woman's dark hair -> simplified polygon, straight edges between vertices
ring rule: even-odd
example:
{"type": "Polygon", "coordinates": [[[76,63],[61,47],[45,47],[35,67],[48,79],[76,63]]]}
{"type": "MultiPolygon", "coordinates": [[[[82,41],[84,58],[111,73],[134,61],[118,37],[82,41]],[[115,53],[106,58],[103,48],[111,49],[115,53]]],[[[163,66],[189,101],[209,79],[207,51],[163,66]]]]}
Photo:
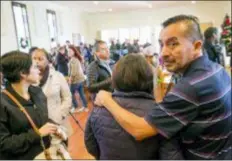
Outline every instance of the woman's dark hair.
{"type": "Polygon", "coordinates": [[[149,93],[152,93],[153,89],[153,72],[151,67],[143,56],[138,54],[129,54],[120,59],[117,63],[113,70],[112,79],[112,83],[114,88],[117,90],[124,92],[128,92],[141,91],[149,93]]]}
{"type": "Polygon", "coordinates": [[[38,47],[31,47],[29,50],[29,54],[31,55],[34,51],[38,49],[38,47]]]}
{"type": "Polygon", "coordinates": [[[10,83],[16,83],[20,81],[21,80],[21,76],[19,76],[23,73],[24,74],[28,74],[30,73],[30,69],[32,65],[32,59],[30,55],[26,53],[18,51],[12,51],[7,53],[6,53],[2,56],[1,57],[1,70],[3,74],[5,79],[10,83]]]}
{"type": "Polygon", "coordinates": [[[80,53],[77,48],[73,45],[70,45],[69,47],[72,51],[73,49],[74,55],[81,63],[83,60],[80,53]]]}

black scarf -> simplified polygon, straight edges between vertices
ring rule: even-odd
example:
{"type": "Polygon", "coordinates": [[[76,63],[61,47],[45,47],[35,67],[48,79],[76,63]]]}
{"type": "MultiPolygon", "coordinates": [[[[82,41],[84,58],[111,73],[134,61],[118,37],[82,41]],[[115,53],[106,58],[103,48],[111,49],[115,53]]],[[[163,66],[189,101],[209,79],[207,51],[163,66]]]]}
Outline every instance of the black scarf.
{"type": "Polygon", "coordinates": [[[48,65],[45,69],[44,73],[39,85],[41,87],[45,84],[48,78],[49,74],[49,67],[48,65]]]}

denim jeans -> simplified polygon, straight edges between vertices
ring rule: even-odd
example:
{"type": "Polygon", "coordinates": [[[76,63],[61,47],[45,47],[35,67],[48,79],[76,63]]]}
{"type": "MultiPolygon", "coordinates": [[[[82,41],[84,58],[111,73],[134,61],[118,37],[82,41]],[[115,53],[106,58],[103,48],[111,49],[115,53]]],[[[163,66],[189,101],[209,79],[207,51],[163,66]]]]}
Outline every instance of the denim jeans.
{"type": "Polygon", "coordinates": [[[75,97],[75,93],[77,90],[79,94],[82,101],[82,105],[85,107],[87,107],[87,103],[84,91],[84,86],[82,81],[81,83],[71,84],[70,88],[71,88],[72,97],[72,101],[74,108],[78,107],[78,103],[75,97]]]}

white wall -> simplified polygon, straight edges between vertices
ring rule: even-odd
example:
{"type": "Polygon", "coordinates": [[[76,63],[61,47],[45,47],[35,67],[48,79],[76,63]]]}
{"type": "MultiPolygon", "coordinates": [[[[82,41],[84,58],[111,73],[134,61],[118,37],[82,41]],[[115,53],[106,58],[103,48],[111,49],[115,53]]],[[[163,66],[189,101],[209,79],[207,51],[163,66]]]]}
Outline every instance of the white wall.
{"type": "MultiPolygon", "coordinates": [[[[42,47],[48,50],[50,49],[50,41],[46,13],[46,9],[50,9],[55,11],[57,18],[58,32],[59,42],[63,45],[66,40],[70,40],[72,43],[72,33],[80,33],[85,36],[85,26],[82,14],[77,10],[54,4],[48,1],[21,1],[18,3],[24,3],[27,7],[28,18],[29,24],[30,34],[32,46],[42,47]]],[[[1,55],[8,51],[17,49],[16,35],[12,9],[11,2],[9,1],[1,1],[1,55]]]]}
{"type": "Polygon", "coordinates": [[[193,5],[189,1],[189,5],[181,6],[169,7],[158,9],[151,9],[134,11],[122,12],[114,12],[87,14],[84,16],[87,21],[88,31],[88,40],[94,39],[98,30],[110,29],[114,29],[122,27],[127,27],[144,26],[148,25],[152,26],[159,25],[166,19],[175,15],[182,14],[191,14],[197,16],[201,22],[212,22],[216,27],[221,25],[225,15],[227,13],[231,16],[231,1],[206,1],[204,2],[198,2],[193,5]]]}
{"type": "MultiPolygon", "coordinates": [[[[80,13],[78,9],[65,7],[65,6],[58,5],[48,1],[19,1],[27,5],[27,9],[29,21],[30,37],[31,35],[32,46],[44,47],[45,49],[49,50],[50,46],[49,34],[48,30],[46,13],[46,9],[50,9],[56,11],[58,26],[59,38],[61,45],[67,40],[72,41],[72,33],[79,33],[85,37],[86,42],[93,43],[98,31],[106,29],[113,29],[127,27],[125,28],[143,26],[149,25],[155,32],[155,26],[160,25],[163,21],[169,17],[179,14],[192,14],[198,17],[201,22],[213,22],[215,26],[220,27],[221,24],[226,13],[231,14],[231,1],[212,1],[198,2],[193,5],[189,2],[189,5],[156,9],[139,10],[135,11],[121,12],[85,14],[80,13]]],[[[11,1],[1,1],[1,54],[11,50],[17,49],[16,36],[11,4],[11,1]]],[[[230,59],[226,58],[227,65],[230,59]]]]}
{"type": "MultiPolygon", "coordinates": [[[[103,13],[93,14],[86,14],[85,16],[87,28],[86,29],[88,34],[87,37],[87,41],[92,42],[96,36],[97,31],[108,29],[126,28],[138,26],[144,26],[148,25],[153,27],[153,33],[155,30],[155,26],[159,25],[166,19],[175,15],[182,14],[190,14],[194,15],[198,17],[202,23],[205,22],[213,22],[214,26],[218,27],[222,24],[225,14],[227,13],[231,16],[231,1],[209,1],[201,2],[197,1],[193,6],[189,0],[189,5],[181,6],[170,7],[158,9],[151,9],[136,11],[103,13]]],[[[226,61],[228,65],[229,61],[227,56],[226,61]]]]}

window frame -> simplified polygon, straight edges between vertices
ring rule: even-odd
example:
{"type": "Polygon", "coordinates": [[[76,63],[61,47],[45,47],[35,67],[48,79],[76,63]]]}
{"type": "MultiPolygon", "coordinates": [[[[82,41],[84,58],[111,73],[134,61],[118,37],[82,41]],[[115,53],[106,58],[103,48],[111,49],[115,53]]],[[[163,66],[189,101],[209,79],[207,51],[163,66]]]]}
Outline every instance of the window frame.
{"type": "Polygon", "coordinates": [[[57,43],[58,41],[58,35],[59,37],[58,33],[58,29],[57,16],[55,11],[50,9],[46,9],[46,13],[47,23],[49,35],[49,43],[51,40],[51,36],[50,38],[51,33],[49,25],[49,21],[48,14],[50,14],[54,15],[55,19],[55,22],[53,22],[53,26],[56,30],[55,37],[54,38],[57,43]],[[55,27],[54,25],[55,23],[55,27]]]}
{"type": "MultiPolygon", "coordinates": [[[[19,40],[18,31],[16,23],[16,19],[14,11],[14,6],[20,6],[21,8],[25,8],[26,14],[26,19],[27,23],[26,25],[28,25],[28,35],[29,33],[28,37],[30,42],[30,44],[29,48],[31,48],[32,45],[31,36],[29,21],[28,15],[27,8],[26,4],[21,3],[13,1],[11,1],[11,5],[14,22],[14,25],[16,37],[16,41],[18,49],[19,51],[20,49],[20,45],[18,41],[19,40]]],[[[26,29],[24,25],[23,28],[24,26],[24,30],[26,33],[26,29]]],[[[25,25],[25,23],[23,24],[25,25]]]]}

